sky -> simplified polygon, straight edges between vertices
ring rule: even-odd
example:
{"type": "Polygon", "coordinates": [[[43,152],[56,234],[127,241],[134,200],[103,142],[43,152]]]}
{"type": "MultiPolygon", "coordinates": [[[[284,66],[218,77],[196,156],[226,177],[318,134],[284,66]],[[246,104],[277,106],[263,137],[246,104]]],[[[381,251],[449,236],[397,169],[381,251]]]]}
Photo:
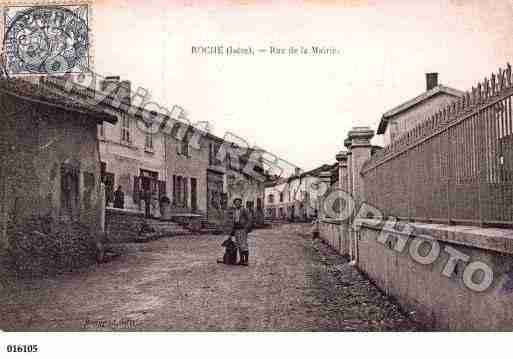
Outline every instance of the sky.
{"type": "MultiPolygon", "coordinates": [[[[513,7],[508,0],[418,0],[360,1],[356,0],[266,1],[114,1],[94,1],[90,27],[92,32],[92,51],[95,71],[103,75],[117,75],[132,82],[133,89],[140,86],[148,90],[153,100],[169,108],[177,104],[186,110],[192,122],[207,121],[213,126],[213,132],[221,137],[228,131],[306,170],[335,161],[335,154],[344,149],[343,141],[352,126],[369,126],[376,131],[380,116],[391,108],[425,91],[425,72],[439,72],[439,83],[466,91],[473,85],[513,59],[513,7]],[[339,49],[337,55],[286,55],[256,54],[252,56],[213,56],[192,54],[192,46],[214,46],[259,48],[324,46],[339,49]]],[[[376,136],[372,143],[382,144],[381,136],[376,136]]]]}

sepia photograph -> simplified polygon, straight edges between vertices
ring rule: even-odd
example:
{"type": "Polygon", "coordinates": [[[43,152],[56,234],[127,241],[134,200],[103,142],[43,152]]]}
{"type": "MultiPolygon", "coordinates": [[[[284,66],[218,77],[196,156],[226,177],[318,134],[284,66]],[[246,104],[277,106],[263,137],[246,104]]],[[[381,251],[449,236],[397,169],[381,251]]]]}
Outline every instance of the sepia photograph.
{"type": "Polygon", "coordinates": [[[510,0],[293,0],[271,1],[235,0],[61,0],[0,1],[0,355],[61,357],[95,354],[124,346],[123,355],[146,355],[133,347],[138,340],[154,348],[178,342],[190,349],[174,352],[175,356],[260,357],[269,355],[323,356],[336,354],[335,340],[352,348],[346,355],[384,354],[376,342],[392,347],[394,338],[413,338],[421,343],[429,331],[443,342],[449,331],[474,342],[476,333],[493,332],[496,339],[508,340],[513,327],[513,5],[510,0]]]}

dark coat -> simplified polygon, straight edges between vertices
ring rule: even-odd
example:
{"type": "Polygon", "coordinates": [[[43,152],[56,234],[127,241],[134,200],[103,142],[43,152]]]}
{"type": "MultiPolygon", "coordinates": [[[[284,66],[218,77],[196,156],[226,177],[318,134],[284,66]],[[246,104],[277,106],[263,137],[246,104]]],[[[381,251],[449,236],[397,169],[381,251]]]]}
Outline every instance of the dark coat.
{"type": "Polygon", "coordinates": [[[124,207],[124,193],[120,190],[116,190],[114,193],[114,207],[123,209],[124,207]]]}
{"type": "Polygon", "coordinates": [[[223,257],[223,263],[232,265],[236,264],[237,260],[237,247],[235,243],[235,242],[230,239],[226,239],[222,244],[223,247],[225,247],[225,253],[223,257]]]}
{"type": "Polygon", "coordinates": [[[244,229],[247,232],[251,231],[252,223],[252,219],[251,215],[247,209],[241,208],[240,218],[238,223],[235,222],[235,208],[230,208],[228,215],[229,221],[229,226],[231,229],[232,236],[236,230],[244,229]]]}

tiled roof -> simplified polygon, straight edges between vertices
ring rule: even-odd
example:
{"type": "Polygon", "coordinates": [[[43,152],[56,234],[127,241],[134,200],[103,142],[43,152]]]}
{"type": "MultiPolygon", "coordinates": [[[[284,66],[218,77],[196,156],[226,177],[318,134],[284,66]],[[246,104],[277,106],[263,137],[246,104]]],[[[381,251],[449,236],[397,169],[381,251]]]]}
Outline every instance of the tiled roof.
{"type": "Polygon", "coordinates": [[[0,79],[0,91],[16,97],[24,99],[28,101],[42,103],[51,106],[58,107],[62,109],[87,114],[89,115],[99,122],[104,121],[111,123],[117,123],[117,118],[105,112],[100,109],[86,104],[72,96],[66,96],[53,91],[42,85],[19,78],[12,78],[10,79],[0,79]]]}
{"type": "Polygon", "coordinates": [[[426,100],[434,96],[442,93],[450,95],[455,97],[459,97],[463,96],[464,92],[453,88],[442,85],[438,85],[432,89],[423,93],[418,96],[395,107],[388,111],[383,114],[378,127],[377,134],[384,134],[390,118],[397,115],[426,100]]]}
{"type": "Polygon", "coordinates": [[[275,179],[271,179],[265,182],[265,186],[268,187],[273,187],[279,185],[284,184],[287,182],[287,178],[279,177],[275,179]]]}
{"type": "Polygon", "coordinates": [[[288,181],[290,181],[297,178],[302,178],[308,176],[315,176],[322,172],[327,171],[331,171],[336,164],[332,165],[326,164],[324,164],[320,166],[309,171],[301,173],[300,175],[293,175],[288,178],[288,181]]]}
{"type": "MultiPolygon", "coordinates": [[[[65,77],[49,76],[41,80],[45,87],[54,92],[68,96],[73,96],[75,100],[85,104],[92,103],[102,108],[102,111],[106,111],[114,115],[123,111],[119,107],[113,104],[120,102],[127,107],[131,106],[129,98],[119,98],[111,93],[94,88],[87,87],[79,84],[75,81],[72,82],[72,85],[68,90],[65,77]]],[[[134,106],[138,110],[138,114],[144,110],[134,106]]]]}

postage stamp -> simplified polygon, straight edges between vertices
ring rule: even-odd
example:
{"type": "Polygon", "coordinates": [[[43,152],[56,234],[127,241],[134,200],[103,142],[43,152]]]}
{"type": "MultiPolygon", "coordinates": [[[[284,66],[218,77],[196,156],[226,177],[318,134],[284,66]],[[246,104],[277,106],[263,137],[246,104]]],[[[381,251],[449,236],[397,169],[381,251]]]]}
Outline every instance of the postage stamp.
{"type": "Polygon", "coordinates": [[[78,73],[89,67],[90,58],[89,49],[89,5],[85,4],[75,5],[45,5],[23,6],[5,6],[4,11],[4,19],[3,50],[5,54],[5,68],[8,75],[43,74],[78,73]]]}

